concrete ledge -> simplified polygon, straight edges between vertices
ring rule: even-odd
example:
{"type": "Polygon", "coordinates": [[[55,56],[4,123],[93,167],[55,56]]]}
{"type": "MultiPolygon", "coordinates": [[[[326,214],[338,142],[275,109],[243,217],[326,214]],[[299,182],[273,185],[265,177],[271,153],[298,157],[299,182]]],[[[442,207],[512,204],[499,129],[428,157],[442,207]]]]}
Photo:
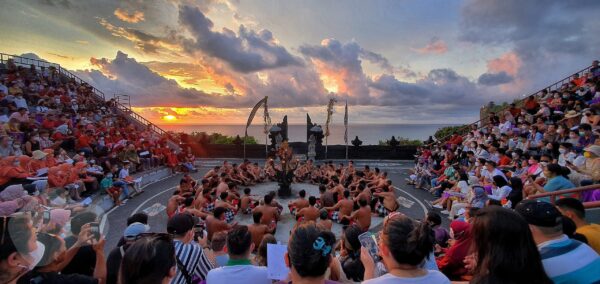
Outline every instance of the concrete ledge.
{"type": "MultiPolygon", "coordinates": [[[[143,188],[156,182],[163,179],[167,178],[171,176],[171,169],[167,167],[159,167],[154,169],[134,174],[133,175],[134,178],[143,178],[140,185],[142,189],[143,188]]],[[[113,208],[113,201],[108,195],[103,192],[99,191],[92,196],[93,202],[96,208],[92,210],[100,216],[112,208],[113,208]]],[[[122,206],[128,206],[126,204],[122,206]]]]}

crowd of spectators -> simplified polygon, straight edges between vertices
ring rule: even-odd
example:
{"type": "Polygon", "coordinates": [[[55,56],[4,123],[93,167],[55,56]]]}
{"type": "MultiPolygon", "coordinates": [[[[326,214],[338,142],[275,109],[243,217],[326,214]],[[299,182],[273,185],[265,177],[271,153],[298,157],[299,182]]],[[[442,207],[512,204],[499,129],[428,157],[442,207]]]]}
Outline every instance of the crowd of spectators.
{"type": "Polygon", "coordinates": [[[287,206],[297,221],[287,240],[277,240],[274,235],[284,207],[270,194],[255,199],[247,187],[241,193],[237,186],[249,185],[275,178],[283,169],[270,160],[263,168],[246,161],[239,165],[224,164],[211,170],[199,181],[186,173],[166,205],[166,232],[152,232],[145,213],[130,216],[117,247],[106,248],[96,214],[86,209],[85,197],[100,189],[110,195],[116,205],[140,192],[130,173],[163,164],[184,172],[193,170],[193,157],[179,156],[166,146],[166,140],[149,130],[138,129],[114,109],[114,101],[102,102],[92,96],[90,87],[67,79],[51,69],[20,68],[9,62],[1,78],[0,93],[6,124],[2,124],[0,182],[0,283],[180,283],[448,283],[452,280],[478,283],[600,283],[600,226],[586,222],[583,201],[598,200],[598,190],[562,197],[553,204],[544,199],[527,199],[537,194],[597,183],[600,179],[600,138],[596,146],[597,105],[598,67],[554,92],[542,92],[527,99],[522,109],[515,105],[498,116],[493,114],[483,128],[474,128],[464,137],[457,133],[448,141],[421,148],[409,182],[436,195],[430,212],[419,221],[401,213],[387,173],[368,168],[355,169],[352,162],[345,165],[298,163],[293,166],[294,180],[319,183],[320,196],[307,196],[305,192],[287,206]],[[287,241],[287,250],[278,264],[269,263],[269,245],[287,241]],[[290,269],[286,280],[274,280],[267,268],[273,265],[290,269]],[[235,220],[236,214],[252,214],[253,224],[240,226],[235,220]],[[377,233],[371,231],[371,215],[385,217],[377,233]],[[449,232],[442,225],[442,218],[434,208],[441,209],[451,220],[449,232]],[[331,232],[333,221],[343,225],[343,232],[338,237],[331,232]]]}

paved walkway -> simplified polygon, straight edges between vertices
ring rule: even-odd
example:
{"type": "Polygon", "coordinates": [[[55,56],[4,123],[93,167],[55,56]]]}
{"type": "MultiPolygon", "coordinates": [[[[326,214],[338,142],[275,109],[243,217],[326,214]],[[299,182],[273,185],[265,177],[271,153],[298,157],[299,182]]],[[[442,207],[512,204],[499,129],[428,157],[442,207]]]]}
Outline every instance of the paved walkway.
{"type": "MultiPolygon", "coordinates": [[[[157,209],[156,215],[149,217],[149,223],[152,232],[165,232],[167,220],[166,211],[159,209],[166,204],[179,182],[182,175],[177,175],[147,186],[144,193],[132,199],[125,205],[114,208],[103,216],[102,227],[107,240],[107,251],[115,247],[126,226],[126,219],[133,214],[144,210],[157,209]]],[[[388,171],[389,176],[396,188],[396,194],[402,201],[400,211],[409,216],[416,219],[423,219],[428,209],[424,201],[434,199],[429,193],[421,190],[416,190],[411,186],[406,185],[405,180],[408,176],[407,171],[412,165],[412,161],[367,161],[371,168],[378,167],[383,171],[388,171]]],[[[283,243],[286,243],[289,230],[293,225],[294,220],[287,208],[287,199],[279,201],[284,206],[283,221],[279,223],[276,238],[283,243]]],[[[195,178],[200,178],[210,169],[221,162],[217,160],[202,161],[198,173],[191,174],[195,178]]],[[[262,191],[274,190],[275,182],[255,186],[253,194],[260,196],[262,191]]],[[[296,184],[295,187],[306,189],[311,194],[318,194],[311,192],[317,189],[306,184],[296,184]]],[[[375,231],[380,230],[381,218],[376,218],[373,223],[371,230],[375,231]]],[[[245,224],[251,221],[251,216],[239,216],[235,218],[241,223],[245,224]]],[[[362,161],[354,161],[358,169],[366,163],[362,161]]],[[[442,218],[446,227],[448,226],[448,218],[442,218]]],[[[335,228],[337,236],[342,228],[335,228]]]]}

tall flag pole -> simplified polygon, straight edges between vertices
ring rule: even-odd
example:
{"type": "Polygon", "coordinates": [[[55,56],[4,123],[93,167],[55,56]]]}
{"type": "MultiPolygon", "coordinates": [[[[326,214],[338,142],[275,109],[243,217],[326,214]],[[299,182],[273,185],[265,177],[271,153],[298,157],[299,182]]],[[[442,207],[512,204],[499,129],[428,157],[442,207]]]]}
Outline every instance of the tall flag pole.
{"type": "Polygon", "coordinates": [[[345,156],[346,160],[348,160],[348,104],[346,99],[345,107],[344,124],[345,128],[344,139],[346,147],[345,156]]]}
{"type": "Polygon", "coordinates": [[[330,134],[329,128],[329,124],[330,124],[333,112],[333,107],[336,101],[333,97],[329,101],[327,108],[327,118],[325,128],[326,126],[325,133],[326,146],[325,149],[325,157],[327,160],[328,148],[328,137],[330,134]]]}

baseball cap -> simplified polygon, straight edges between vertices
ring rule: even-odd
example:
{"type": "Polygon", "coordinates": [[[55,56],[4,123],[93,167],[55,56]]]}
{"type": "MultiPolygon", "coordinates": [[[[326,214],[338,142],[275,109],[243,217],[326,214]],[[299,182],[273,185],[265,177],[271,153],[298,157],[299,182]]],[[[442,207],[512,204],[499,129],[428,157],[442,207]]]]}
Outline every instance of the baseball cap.
{"type": "Polygon", "coordinates": [[[127,227],[124,232],[124,238],[127,240],[132,240],[136,238],[139,234],[146,233],[148,232],[150,228],[148,225],[138,222],[134,222],[127,227]]]}
{"type": "Polygon", "coordinates": [[[167,228],[167,232],[171,234],[181,235],[193,229],[195,225],[195,221],[192,215],[186,214],[176,214],[168,221],[167,228]]]}
{"type": "Polygon", "coordinates": [[[529,224],[541,227],[553,227],[557,226],[562,223],[562,215],[558,209],[552,204],[547,202],[536,200],[525,200],[516,205],[515,211],[523,217],[529,224]]]}

